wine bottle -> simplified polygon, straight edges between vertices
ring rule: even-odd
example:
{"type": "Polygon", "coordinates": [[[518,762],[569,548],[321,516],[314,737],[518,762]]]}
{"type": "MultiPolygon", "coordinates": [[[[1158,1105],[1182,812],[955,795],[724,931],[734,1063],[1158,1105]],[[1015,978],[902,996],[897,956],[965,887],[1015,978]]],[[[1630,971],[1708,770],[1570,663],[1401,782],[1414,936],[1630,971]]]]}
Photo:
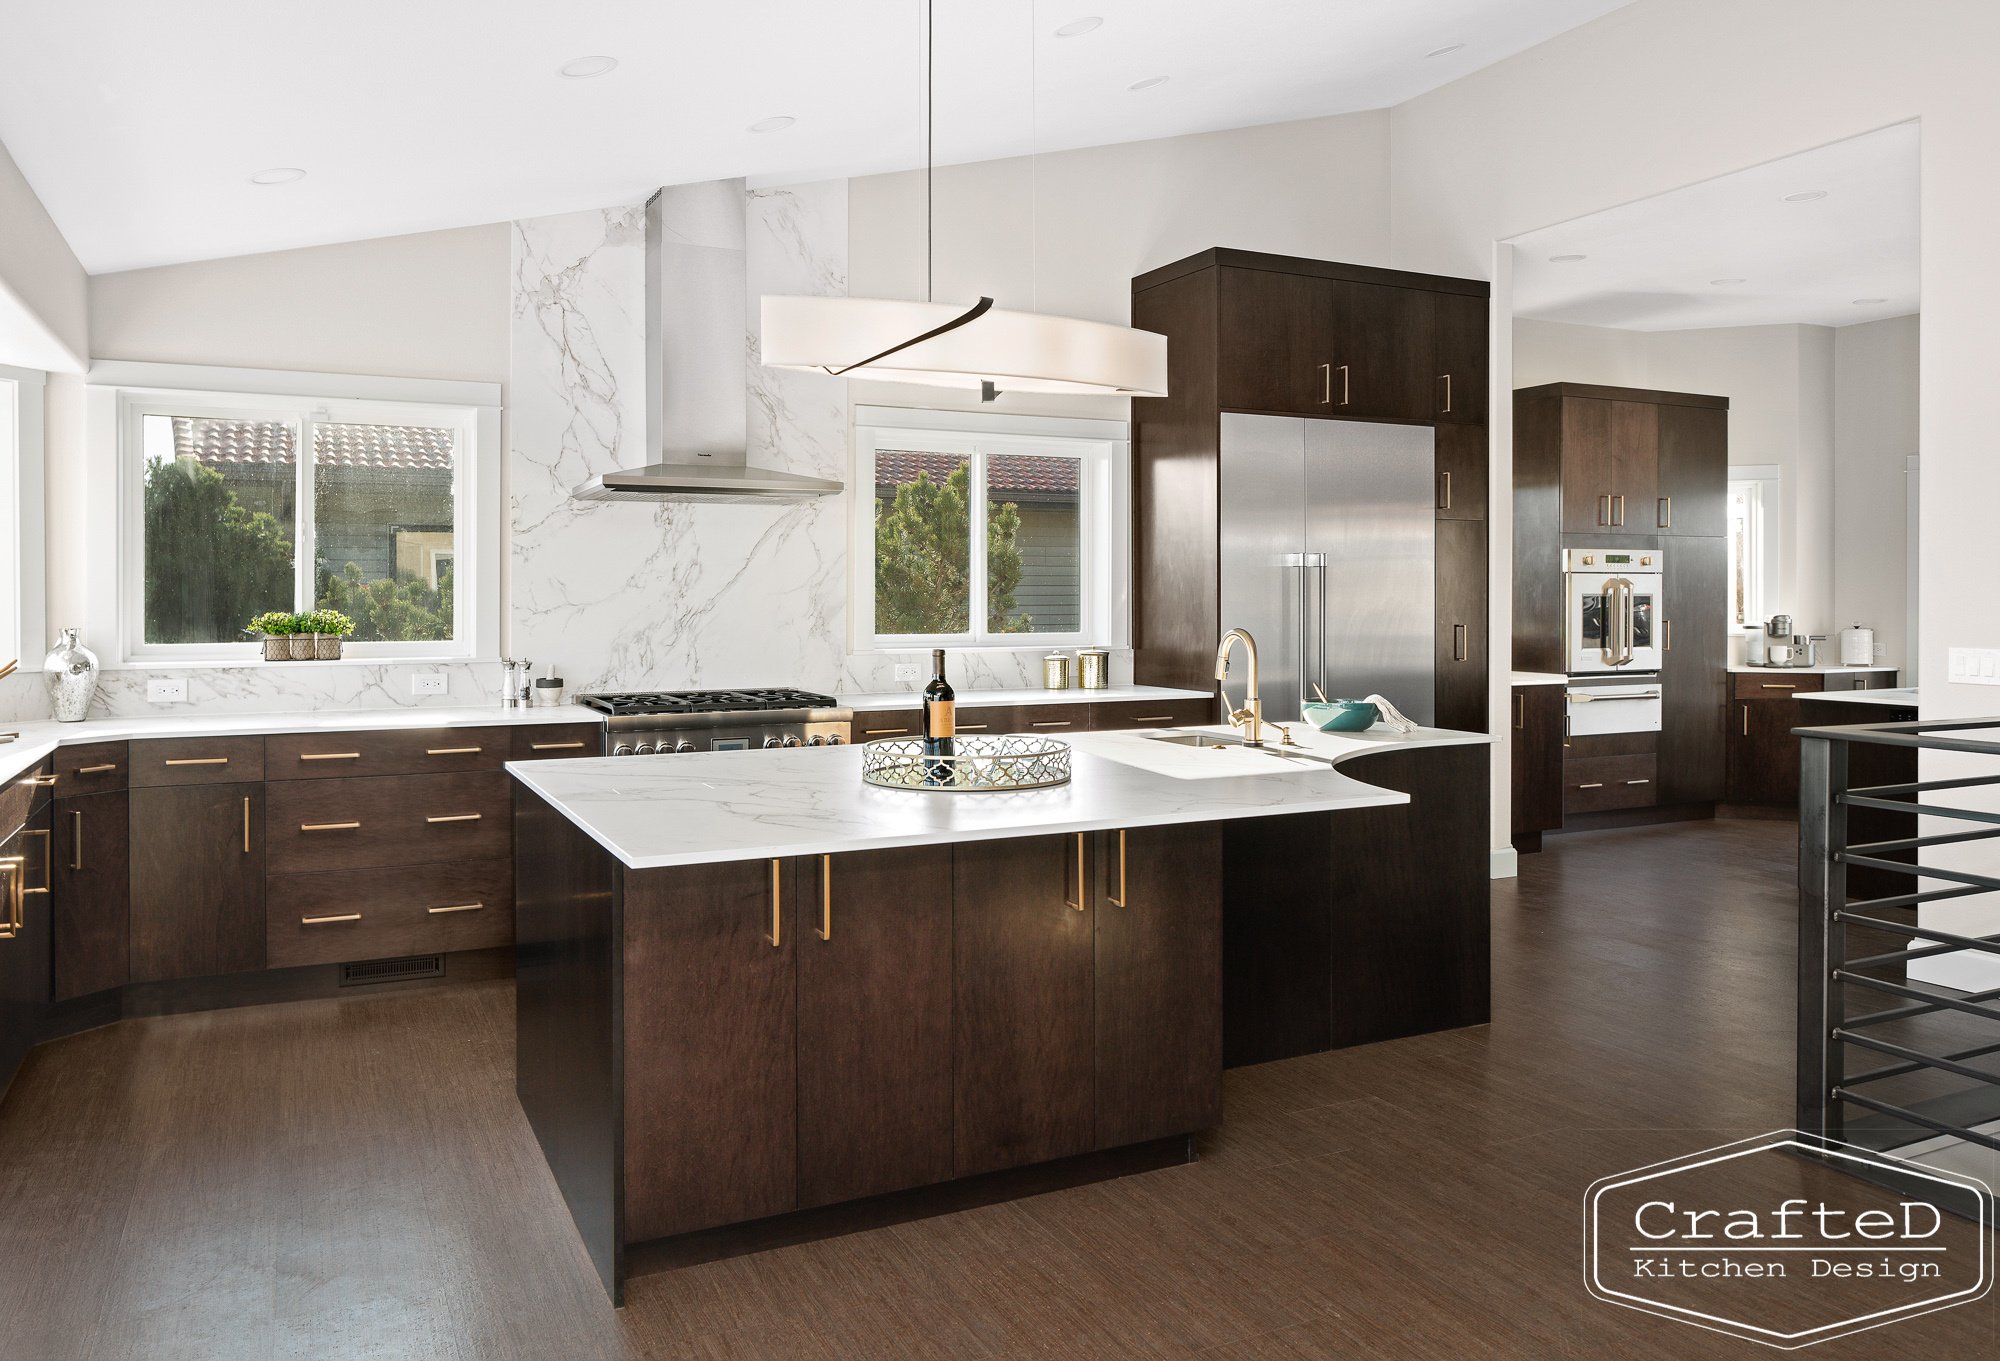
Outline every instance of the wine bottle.
{"type": "MultiPolygon", "coordinates": [[[[955,695],[945,676],[945,650],[936,648],[933,652],[934,675],[923,691],[922,720],[923,753],[927,757],[949,757],[955,754],[955,695]]],[[[950,781],[952,766],[948,761],[927,761],[925,765],[925,784],[941,784],[950,781]]]]}

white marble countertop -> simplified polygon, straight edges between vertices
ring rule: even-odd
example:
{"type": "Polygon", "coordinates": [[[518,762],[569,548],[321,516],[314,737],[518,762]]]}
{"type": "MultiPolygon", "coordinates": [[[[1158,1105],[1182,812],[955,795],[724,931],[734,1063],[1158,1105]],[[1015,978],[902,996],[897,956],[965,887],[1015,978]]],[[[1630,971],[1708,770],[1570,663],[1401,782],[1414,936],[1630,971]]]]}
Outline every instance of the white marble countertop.
{"type": "Polygon", "coordinates": [[[1543,673],[1512,671],[1510,685],[1518,686],[1567,685],[1570,678],[1566,675],[1558,673],[1543,673]]]}
{"type": "MultiPolygon", "coordinates": [[[[1368,785],[1330,768],[1245,754],[1214,754],[1156,744],[1170,757],[1202,762],[1236,759],[1247,773],[1224,778],[1189,779],[1113,759],[1111,743],[1144,743],[1139,733],[1081,735],[1074,743],[1072,781],[1056,788],[999,794],[900,791],[866,786],[861,779],[862,751],[856,746],[512,763],[506,769],[627,866],[637,869],[760,858],[1220,820],[1407,803],[1408,795],[1368,785]]],[[[1404,737],[1379,727],[1366,734],[1325,735],[1295,728],[1301,745],[1343,760],[1378,751],[1490,743],[1488,735],[1429,729],[1404,737]]],[[[1178,730],[1229,732],[1220,728],[1178,730]]]]}
{"type": "Polygon", "coordinates": [[[1809,692],[1793,694],[1792,699],[1808,699],[1913,709],[1919,707],[1919,691],[1914,687],[1862,690],[1809,692]]]}
{"type": "Polygon", "coordinates": [[[39,762],[58,746],[137,739],[259,735],[327,731],[354,731],[603,722],[603,715],[582,706],[565,705],[548,708],[446,707],[375,708],[242,714],[149,716],[60,723],[50,720],[0,724],[0,733],[17,732],[17,740],[0,746],[0,780],[9,779],[39,762]]]}
{"type": "MultiPolygon", "coordinates": [[[[1152,686],[1127,685],[1088,690],[1075,687],[1061,690],[1035,689],[961,689],[956,691],[955,702],[960,709],[1012,705],[1033,705],[1212,698],[1211,692],[1152,686]]],[[[858,712],[875,712],[919,708],[922,700],[920,691],[841,694],[836,697],[841,704],[858,712]]]]}
{"type": "Polygon", "coordinates": [[[1804,667],[1780,666],[1776,667],[1744,664],[1731,664],[1726,669],[1732,673],[1749,673],[1760,674],[1774,672],[1794,672],[1808,674],[1821,674],[1867,672],[1896,672],[1900,669],[1884,663],[1852,666],[1837,664],[1826,664],[1804,667]]]}

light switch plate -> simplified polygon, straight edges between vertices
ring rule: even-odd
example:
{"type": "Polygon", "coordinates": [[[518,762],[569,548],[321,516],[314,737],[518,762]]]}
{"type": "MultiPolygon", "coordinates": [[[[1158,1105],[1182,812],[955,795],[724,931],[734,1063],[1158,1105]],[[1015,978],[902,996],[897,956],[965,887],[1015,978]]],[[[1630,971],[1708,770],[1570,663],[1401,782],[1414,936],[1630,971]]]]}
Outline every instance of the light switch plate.
{"type": "Polygon", "coordinates": [[[1886,659],[1886,644],[1878,642],[1873,645],[1872,656],[1876,659],[1886,659]]]}
{"type": "Polygon", "coordinates": [[[148,679],[146,697],[148,702],[154,704],[185,703],[187,699],[187,682],[183,679],[148,679]]]}
{"type": "Polygon", "coordinates": [[[1980,648],[1954,648],[1948,649],[1948,682],[1956,684],[2000,685],[2000,649],[1980,648]]]}
{"type": "Polygon", "coordinates": [[[411,682],[413,696],[442,695],[447,693],[447,677],[441,673],[426,673],[413,676],[411,682]]]}
{"type": "Polygon", "coordinates": [[[900,682],[920,680],[920,666],[913,664],[900,664],[895,666],[894,672],[896,681],[900,682]]]}

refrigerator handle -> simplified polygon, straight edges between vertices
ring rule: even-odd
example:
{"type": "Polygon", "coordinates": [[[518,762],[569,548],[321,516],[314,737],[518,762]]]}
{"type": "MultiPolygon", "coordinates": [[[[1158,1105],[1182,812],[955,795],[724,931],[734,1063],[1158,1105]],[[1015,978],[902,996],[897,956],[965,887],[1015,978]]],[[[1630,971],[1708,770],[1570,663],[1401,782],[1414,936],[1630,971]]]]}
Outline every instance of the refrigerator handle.
{"type": "Polygon", "coordinates": [[[1298,556],[1302,570],[1300,586],[1299,680],[1301,704],[1317,701],[1315,682],[1323,689],[1326,679],[1327,629],[1327,559],[1325,553],[1305,553],[1298,556]],[[1317,599],[1312,592],[1316,575],[1317,599]],[[1317,669],[1312,664],[1317,657],[1317,669]]]}

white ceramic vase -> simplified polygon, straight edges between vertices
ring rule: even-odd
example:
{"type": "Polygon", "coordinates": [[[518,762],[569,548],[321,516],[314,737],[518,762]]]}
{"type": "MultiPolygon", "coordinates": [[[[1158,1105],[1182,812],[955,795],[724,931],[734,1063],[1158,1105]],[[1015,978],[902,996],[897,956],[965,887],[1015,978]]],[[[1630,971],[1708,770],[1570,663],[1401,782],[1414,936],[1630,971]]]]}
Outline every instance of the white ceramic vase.
{"type": "Polygon", "coordinates": [[[55,718],[62,722],[78,722],[83,720],[98,683],[100,669],[97,657],[80,642],[80,629],[66,628],[61,630],[58,642],[45,658],[45,674],[55,718]]]}

